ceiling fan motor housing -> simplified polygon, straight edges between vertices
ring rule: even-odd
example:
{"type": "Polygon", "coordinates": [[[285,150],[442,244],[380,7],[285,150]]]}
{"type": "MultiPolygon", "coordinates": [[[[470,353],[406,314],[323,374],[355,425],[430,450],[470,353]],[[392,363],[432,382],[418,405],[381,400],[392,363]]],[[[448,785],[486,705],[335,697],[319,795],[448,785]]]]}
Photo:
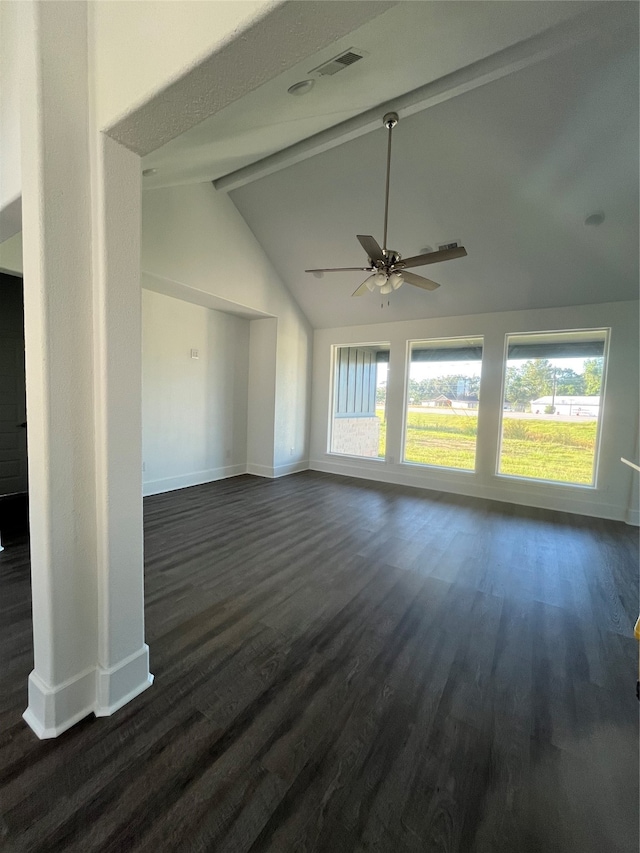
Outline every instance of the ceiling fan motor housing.
{"type": "Polygon", "coordinates": [[[375,261],[368,259],[373,267],[382,270],[388,270],[401,260],[401,256],[399,252],[390,249],[384,250],[383,248],[384,259],[375,261]]]}

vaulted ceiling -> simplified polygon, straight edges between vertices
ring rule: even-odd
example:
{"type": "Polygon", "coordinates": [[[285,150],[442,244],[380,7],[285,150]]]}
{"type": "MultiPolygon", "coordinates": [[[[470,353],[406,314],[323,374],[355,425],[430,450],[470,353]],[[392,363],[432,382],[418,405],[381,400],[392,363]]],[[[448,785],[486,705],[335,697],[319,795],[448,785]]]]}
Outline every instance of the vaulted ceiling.
{"type": "Polygon", "coordinates": [[[230,188],[230,196],[315,328],[394,320],[633,299],[638,295],[638,3],[443,2],[402,2],[145,158],[142,166],[158,170],[145,184],[149,187],[209,180],[230,188]],[[442,288],[430,293],[405,285],[386,300],[375,294],[350,298],[365,273],[331,273],[319,279],[303,271],[308,267],[364,266],[367,260],[354,235],[371,234],[382,241],[386,132],[382,126],[382,112],[395,106],[401,117],[393,141],[388,245],[406,257],[454,240],[463,241],[469,257],[415,270],[439,281],[442,288]],[[310,70],[352,46],[364,52],[364,59],[332,76],[321,79],[310,70]],[[299,80],[312,78],[316,83],[304,97],[291,97],[286,89],[299,80]],[[604,211],[605,221],[598,227],[584,225],[586,216],[604,211]]]}

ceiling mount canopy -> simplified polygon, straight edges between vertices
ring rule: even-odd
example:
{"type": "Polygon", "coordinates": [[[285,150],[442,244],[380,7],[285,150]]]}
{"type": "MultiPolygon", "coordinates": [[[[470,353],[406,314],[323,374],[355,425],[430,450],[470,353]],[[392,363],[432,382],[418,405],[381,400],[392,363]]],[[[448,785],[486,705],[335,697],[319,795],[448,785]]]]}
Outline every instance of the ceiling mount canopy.
{"type": "Polygon", "coordinates": [[[406,270],[411,267],[416,267],[467,256],[466,248],[455,244],[450,244],[441,250],[424,253],[403,260],[399,252],[389,249],[387,245],[392,133],[399,121],[398,113],[390,112],[383,116],[383,125],[388,131],[383,239],[382,248],[372,235],[357,235],[358,240],[366,253],[369,265],[364,267],[311,269],[304,270],[317,275],[326,272],[367,271],[372,274],[354,291],[353,296],[362,296],[368,291],[388,295],[406,283],[427,290],[436,290],[440,285],[434,281],[406,270]]]}

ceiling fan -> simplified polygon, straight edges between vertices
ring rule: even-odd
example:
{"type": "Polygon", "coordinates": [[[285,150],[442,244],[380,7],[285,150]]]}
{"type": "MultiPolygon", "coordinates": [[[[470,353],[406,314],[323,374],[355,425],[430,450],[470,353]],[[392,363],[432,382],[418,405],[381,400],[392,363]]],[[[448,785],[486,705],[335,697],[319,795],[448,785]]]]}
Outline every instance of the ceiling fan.
{"type": "Polygon", "coordinates": [[[403,259],[397,251],[387,248],[387,233],[392,132],[398,121],[398,114],[391,112],[384,116],[383,123],[389,132],[388,138],[383,245],[382,249],[372,235],[357,235],[357,239],[367,254],[369,265],[364,267],[317,269],[309,269],[304,272],[315,273],[353,271],[367,271],[372,273],[354,292],[351,296],[361,296],[367,291],[374,292],[377,288],[380,294],[388,294],[397,289],[405,282],[426,290],[434,290],[441,285],[432,280],[408,271],[409,267],[416,267],[467,256],[466,248],[457,245],[403,259]]]}

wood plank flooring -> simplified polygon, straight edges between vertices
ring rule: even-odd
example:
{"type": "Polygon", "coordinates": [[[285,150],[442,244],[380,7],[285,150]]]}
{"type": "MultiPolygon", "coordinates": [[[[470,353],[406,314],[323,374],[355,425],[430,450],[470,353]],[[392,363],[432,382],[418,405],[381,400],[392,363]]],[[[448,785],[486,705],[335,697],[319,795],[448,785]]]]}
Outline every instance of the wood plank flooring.
{"type": "Polygon", "coordinates": [[[618,523],[308,472],[273,481],[245,476],[145,499],[146,627],[155,685],[109,719],[88,718],[54,741],[38,741],[21,719],[32,657],[27,545],[11,544],[0,557],[0,850],[17,853],[157,851],[388,853],[630,853],[638,849],[638,704],[635,697],[637,646],[631,635],[638,608],[638,530],[618,523]]]}

